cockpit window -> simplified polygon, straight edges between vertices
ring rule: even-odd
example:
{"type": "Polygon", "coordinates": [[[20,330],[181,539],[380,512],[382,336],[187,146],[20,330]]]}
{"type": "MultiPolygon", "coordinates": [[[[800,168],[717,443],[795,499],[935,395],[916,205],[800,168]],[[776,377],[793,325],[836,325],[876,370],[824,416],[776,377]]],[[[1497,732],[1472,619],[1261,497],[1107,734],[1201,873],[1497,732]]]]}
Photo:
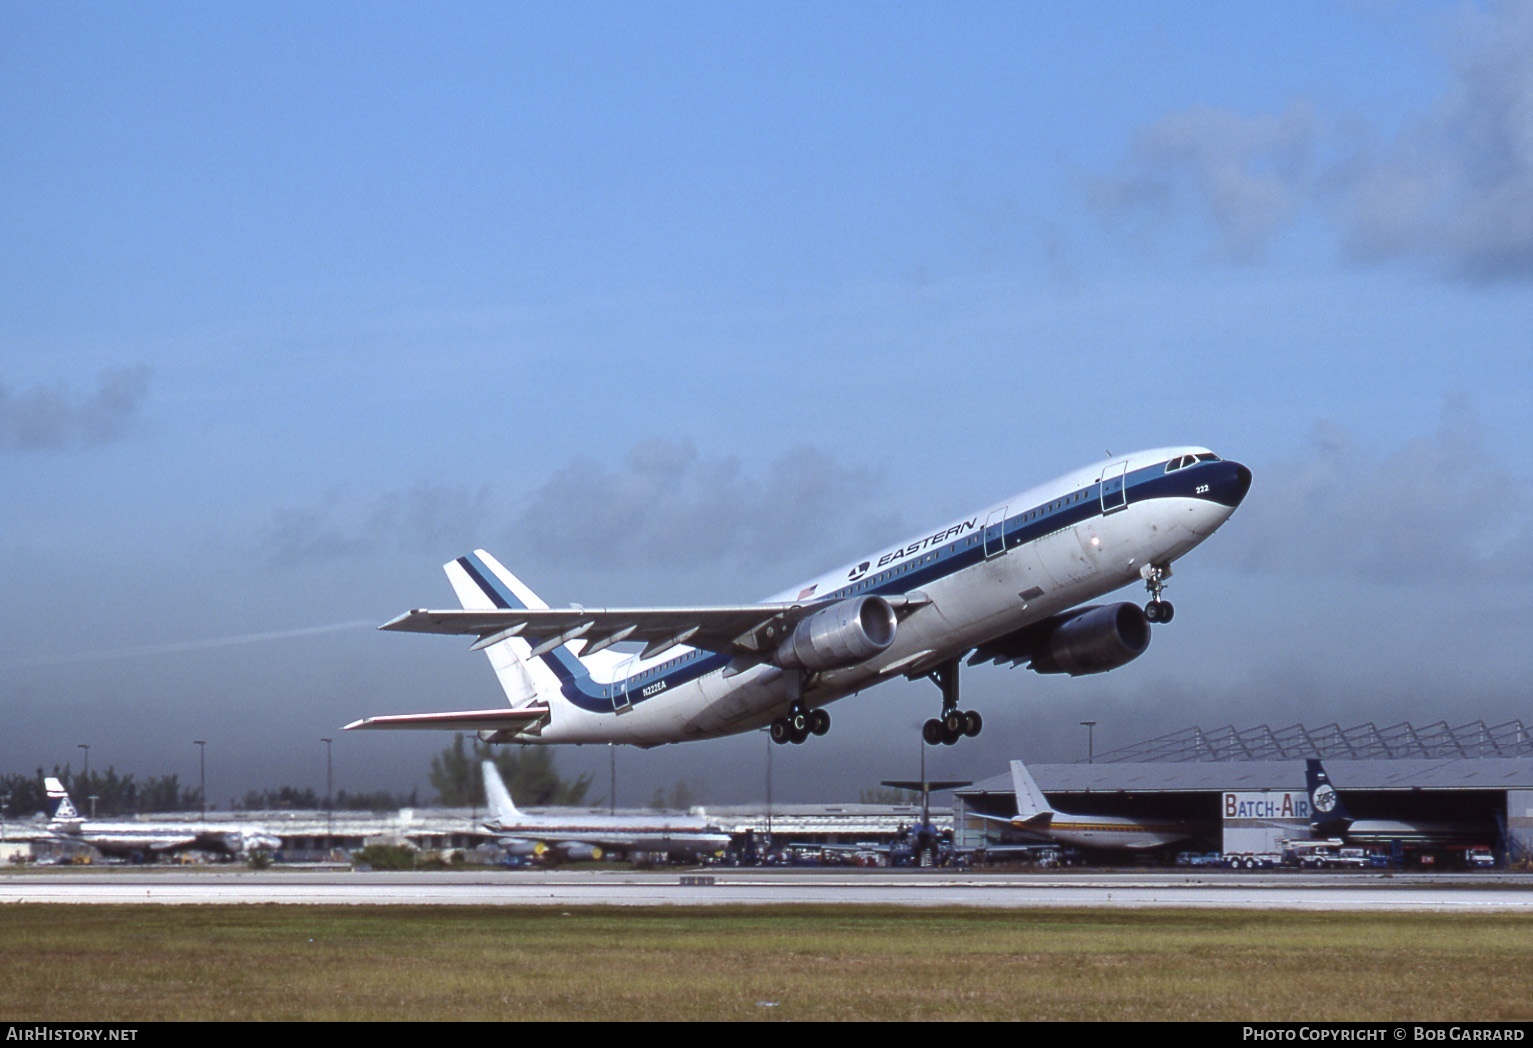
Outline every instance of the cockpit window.
{"type": "Polygon", "coordinates": [[[1221,461],[1219,457],[1212,453],[1201,453],[1196,456],[1196,460],[1200,462],[1214,462],[1221,461]]]}

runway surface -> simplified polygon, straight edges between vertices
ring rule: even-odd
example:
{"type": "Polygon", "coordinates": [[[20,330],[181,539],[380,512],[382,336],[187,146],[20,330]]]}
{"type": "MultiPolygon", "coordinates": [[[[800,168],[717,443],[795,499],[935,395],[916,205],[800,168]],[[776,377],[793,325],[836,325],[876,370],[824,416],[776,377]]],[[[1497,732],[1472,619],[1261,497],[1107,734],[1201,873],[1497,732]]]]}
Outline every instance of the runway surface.
{"type": "Polygon", "coordinates": [[[1089,872],[1011,873],[882,870],[850,871],[732,869],[679,872],[478,870],[416,873],[351,872],[344,870],[294,871],[116,870],[11,873],[0,877],[0,903],[141,904],[505,905],[528,906],[875,905],[1000,908],[1055,907],[1125,907],[1488,912],[1533,911],[1533,875],[1463,873],[1458,875],[1282,873],[1089,872]]]}

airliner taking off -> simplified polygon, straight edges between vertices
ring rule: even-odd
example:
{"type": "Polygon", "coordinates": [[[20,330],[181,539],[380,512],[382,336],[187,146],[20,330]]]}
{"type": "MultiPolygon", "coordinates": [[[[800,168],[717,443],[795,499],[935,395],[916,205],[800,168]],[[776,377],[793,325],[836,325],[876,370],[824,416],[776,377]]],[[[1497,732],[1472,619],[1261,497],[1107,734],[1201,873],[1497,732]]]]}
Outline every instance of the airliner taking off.
{"type": "Polygon", "coordinates": [[[382,625],[383,630],[476,636],[471,650],[485,650],[510,703],[497,709],[381,716],[352,722],[347,729],[472,729],[486,742],[660,744],[729,735],[769,726],[774,741],[798,743],[829,730],[828,703],[895,677],[931,679],[941,691],[941,714],[923,725],[925,742],[951,744],[983,727],[979,713],[959,709],[959,662],[1025,663],[1039,673],[1091,674],[1117,668],[1145,652],[1152,623],[1170,622],[1174,609],[1162,596],[1173,563],[1211,536],[1243,501],[1251,482],[1250,470],[1200,447],[1173,447],[1111,457],[824,574],[759,604],[669,608],[551,608],[483,549],[443,566],[464,610],[412,610],[382,625]],[[1138,580],[1148,587],[1149,603],[1085,603],[1138,580]],[[622,641],[644,645],[640,652],[611,650],[622,641]]]}

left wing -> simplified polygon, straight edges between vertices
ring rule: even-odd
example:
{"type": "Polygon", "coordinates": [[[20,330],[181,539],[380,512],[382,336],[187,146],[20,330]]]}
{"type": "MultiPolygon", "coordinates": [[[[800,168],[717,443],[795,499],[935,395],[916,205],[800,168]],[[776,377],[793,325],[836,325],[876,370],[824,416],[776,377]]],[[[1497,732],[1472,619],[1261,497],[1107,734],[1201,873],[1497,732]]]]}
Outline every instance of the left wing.
{"type": "MultiPolygon", "coordinates": [[[[381,630],[478,636],[474,651],[518,635],[534,644],[530,657],[537,657],[574,640],[586,642],[581,654],[588,655],[625,640],[645,643],[644,658],[681,644],[728,655],[760,656],[769,653],[789,635],[800,620],[834,605],[835,600],[810,603],[777,603],[730,606],[666,608],[514,608],[487,610],[412,610],[380,626],[381,630]]],[[[901,619],[930,601],[921,594],[882,597],[901,619]]]]}

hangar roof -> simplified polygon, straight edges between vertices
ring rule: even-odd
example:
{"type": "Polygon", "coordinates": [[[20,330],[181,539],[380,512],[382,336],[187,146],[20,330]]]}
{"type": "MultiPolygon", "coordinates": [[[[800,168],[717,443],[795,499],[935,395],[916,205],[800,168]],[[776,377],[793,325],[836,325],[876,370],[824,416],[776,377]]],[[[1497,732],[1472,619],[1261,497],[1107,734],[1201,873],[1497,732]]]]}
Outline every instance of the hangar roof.
{"type": "MultiPolygon", "coordinates": [[[[1305,789],[1305,762],[1301,760],[1179,763],[1043,764],[1028,766],[1040,788],[1049,793],[1124,792],[1207,792],[1305,789]]],[[[1326,760],[1326,769],[1335,788],[1342,790],[1474,789],[1479,790],[1533,789],[1533,757],[1527,758],[1473,758],[1453,760],[1326,760]]],[[[956,792],[961,796],[1012,792],[1009,770],[956,792]]]]}
{"type": "Polygon", "coordinates": [[[1381,728],[1370,722],[1346,728],[1334,723],[1316,728],[1298,724],[1276,729],[1265,724],[1243,729],[1228,726],[1208,731],[1195,726],[1094,756],[1095,764],[1119,763],[1278,760],[1317,757],[1328,759],[1455,759],[1473,757],[1533,757],[1533,732],[1518,719],[1490,727],[1482,720],[1451,727],[1446,721],[1420,727],[1407,722],[1381,728]]]}

